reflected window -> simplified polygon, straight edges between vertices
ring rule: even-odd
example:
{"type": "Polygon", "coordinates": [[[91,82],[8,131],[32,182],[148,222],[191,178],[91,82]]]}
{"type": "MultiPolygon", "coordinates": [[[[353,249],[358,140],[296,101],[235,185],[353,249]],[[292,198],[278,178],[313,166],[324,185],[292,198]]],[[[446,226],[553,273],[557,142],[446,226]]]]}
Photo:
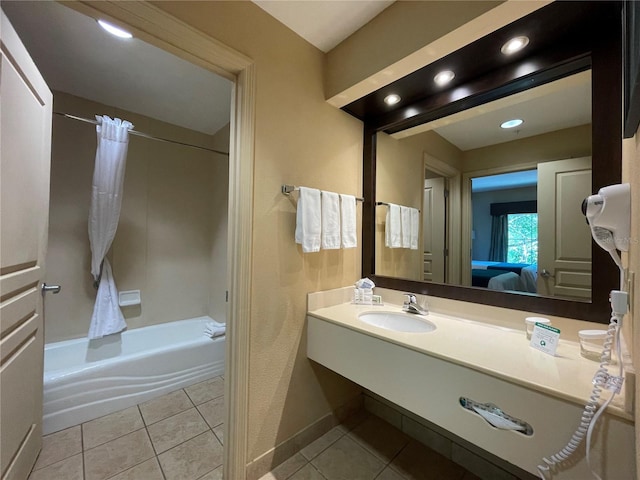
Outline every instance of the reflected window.
{"type": "Polygon", "coordinates": [[[508,230],[507,235],[508,239],[507,244],[507,262],[512,263],[516,263],[537,264],[538,256],[538,217],[537,213],[518,213],[507,215],[508,230]]]}

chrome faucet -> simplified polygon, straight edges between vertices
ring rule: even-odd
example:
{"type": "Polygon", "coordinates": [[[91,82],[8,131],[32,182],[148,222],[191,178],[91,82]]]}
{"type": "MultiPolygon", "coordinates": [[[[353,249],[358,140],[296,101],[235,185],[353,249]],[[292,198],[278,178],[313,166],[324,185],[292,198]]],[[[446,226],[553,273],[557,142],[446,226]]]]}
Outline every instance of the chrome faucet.
{"type": "Polygon", "coordinates": [[[420,306],[417,301],[415,294],[404,294],[407,298],[404,303],[402,309],[403,311],[408,313],[426,315],[429,313],[427,308],[420,306]]]}

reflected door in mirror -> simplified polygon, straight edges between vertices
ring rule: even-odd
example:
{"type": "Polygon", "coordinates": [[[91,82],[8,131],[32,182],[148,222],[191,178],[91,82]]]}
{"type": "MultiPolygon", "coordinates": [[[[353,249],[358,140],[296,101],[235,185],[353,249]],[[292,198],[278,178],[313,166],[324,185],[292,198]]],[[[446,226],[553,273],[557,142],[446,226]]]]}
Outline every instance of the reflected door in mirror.
{"type": "Polygon", "coordinates": [[[446,261],[447,257],[445,249],[446,241],[446,227],[445,184],[446,180],[444,177],[426,178],[425,181],[424,194],[423,201],[423,240],[424,262],[424,280],[434,282],[441,283],[445,283],[446,261]]]}
{"type": "Polygon", "coordinates": [[[538,278],[537,283],[539,295],[589,300],[591,296],[591,234],[580,209],[583,199],[591,194],[592,173],[590,156],[543,163],[538,166],[538,205],[539,227],[538,278]]]}

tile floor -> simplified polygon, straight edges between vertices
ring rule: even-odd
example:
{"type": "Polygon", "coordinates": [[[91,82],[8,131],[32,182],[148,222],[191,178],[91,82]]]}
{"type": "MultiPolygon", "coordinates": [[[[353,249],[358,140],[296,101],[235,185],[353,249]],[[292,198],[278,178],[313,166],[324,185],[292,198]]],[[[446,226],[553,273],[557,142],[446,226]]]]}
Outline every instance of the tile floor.
{"type": "MultiPolygon", "coordinates": [[[[224,403],[224,379],[217,377],[138,405],[44,437],[42,450],[28,480],[222,480],[222,470],[224,403]]],[[[336,427],[264,476],[259,480],[480,480],[457,464],[412,439],[380,418],[363,412],[360,418],[336,427]]]]}
{"type": "Polygon", "coordinates": [[[368,414],[351,430],[344,424],[336,427],[264,476],[259,480],[478,480],[480,479],[450,460],[417,442],[380,418],[368,414]]]}
{"type": "Polygon", "coordinates": [[[224,381],[222,377],[216,377],[124,410],[43,437],[43,448],[28,480],[222,480],[224,400],[224,381]]]}

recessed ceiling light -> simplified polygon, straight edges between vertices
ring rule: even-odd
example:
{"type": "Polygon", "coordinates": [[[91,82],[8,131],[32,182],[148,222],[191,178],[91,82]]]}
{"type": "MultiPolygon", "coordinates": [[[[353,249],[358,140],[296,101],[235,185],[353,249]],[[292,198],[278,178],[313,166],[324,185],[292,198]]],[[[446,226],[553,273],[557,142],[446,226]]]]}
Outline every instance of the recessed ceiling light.
{"type": "Polygon", "coordinates": [[[519,36],[511,39],[502,46],[501,51],[503,54],[508,55],[512,54],[522,49],[527,46],[529,42],[529,38],[525,36],[519,36]]]}
{"type": "Polygon", "coordinates": [[[120,38],[124,38],[127,39],[132,38],[132,34],[122,29],[103,20],[98,20],[99,25],[105,30],[109,33],[120,38]]]}
{"type": "Polygon", "coordinates": [[[440,72],[434,77],[434,82],[439,85],[441,86],[446,84],[450,82],[455,76],[454,72],[449,70],[444,71],[440,72]]]}
{"type": "Polygon", "coordinates": [[[499,126],[504,129],[508,129],[516,127],[522,124],[524,120],[520,119],[511,119],[513,120],[506,121],[499,126]]]}
{"type": "Polygon", "coordinates": [[[400,103],[401,98],[399,95],[395,94],[390,94],[384,98],[384,102],[389,105],[393,105],[398,103],[399,101],[400,103]]]}

